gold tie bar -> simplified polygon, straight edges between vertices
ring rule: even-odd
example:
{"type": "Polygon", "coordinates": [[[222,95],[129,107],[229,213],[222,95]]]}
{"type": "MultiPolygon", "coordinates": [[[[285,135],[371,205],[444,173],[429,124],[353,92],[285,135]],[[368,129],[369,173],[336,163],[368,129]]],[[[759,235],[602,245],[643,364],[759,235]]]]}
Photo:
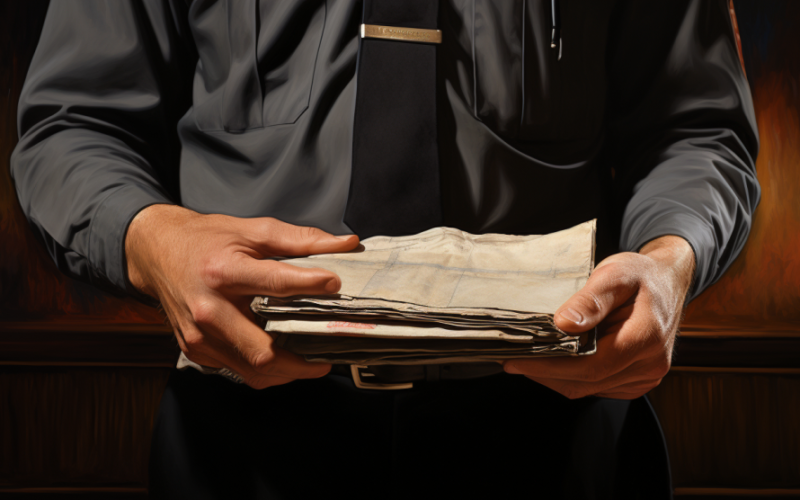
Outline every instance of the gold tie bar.
{"type": "Polygon", "coordinates": [[[361,38],[372,38],[412,42],[425,43],[440,44],[442,40],[442,34],[440,30],[398,27],[363,24],[361,26],[361,38]]]}

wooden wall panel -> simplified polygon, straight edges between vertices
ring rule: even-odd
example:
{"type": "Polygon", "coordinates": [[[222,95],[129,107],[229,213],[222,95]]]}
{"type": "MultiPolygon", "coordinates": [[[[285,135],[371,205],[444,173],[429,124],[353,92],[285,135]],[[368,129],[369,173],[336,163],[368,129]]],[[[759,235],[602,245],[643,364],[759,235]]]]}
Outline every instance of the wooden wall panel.
{"type": "Polygon", "coordinates": [[[697,487],[758,488],[794,488],[800,493],[800,369],[785,371],[731,371],[717,368],[709,370],[687,368],[669,374],[649,396],[663,427],[670,455],[674,483],[677,488],[697,487]]]}
{"type": "Polygon", "coordinates": [[[756,212],[751,235],[741,255],[723,278],[690,305],[685,320],[685,329],[692,330],[694,326],[731,328],[753,332],[776,330],[800,330],[800,256],[797,251],[800,245],[800,117],[800,2],[783,0],[734,0],[741,37],[742,51],[754,102],[760,140],[760,150],[757,162],[757,171],[762,190],[761,202],[756,212]]]}
{"type": "Polygon", "coordinates": [[[169,373],[167,369],[115,368],[1,367],[0,372],[0,478],[0,497],[3,487],[58,487],[82,485],[144,487],[147,477],[147,461],[151,432],[159,402],[169,373]]]}
{"type": "Polygon", "coordinates": [[[0,320],[20,320],[59,324],[66,322],[74,324],[124,324],[159,323],[163,321],[158,311],[134,301],[111,296],[83,283],[68,278],[58,272],[42,245],[36,239],[20,209],[9,173],[9,159],[17,140],[16,114],[17,104],[24,80],[37,43],[48,4],[48,0],[0,1],[0,109],[0,243],[0,320]]]}

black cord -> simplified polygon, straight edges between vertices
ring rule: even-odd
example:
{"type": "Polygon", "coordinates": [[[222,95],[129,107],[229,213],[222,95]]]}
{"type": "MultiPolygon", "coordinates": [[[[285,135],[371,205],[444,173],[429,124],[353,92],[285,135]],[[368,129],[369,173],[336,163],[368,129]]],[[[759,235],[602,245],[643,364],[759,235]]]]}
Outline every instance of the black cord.
{"type": "Polygon", "coordinates": [[[560,9],[560,4],[559,0],[551,0],[551,48],[559,48],[559,60],[560,58],[561,51],[559,46],[561,42],[560,9]]]}

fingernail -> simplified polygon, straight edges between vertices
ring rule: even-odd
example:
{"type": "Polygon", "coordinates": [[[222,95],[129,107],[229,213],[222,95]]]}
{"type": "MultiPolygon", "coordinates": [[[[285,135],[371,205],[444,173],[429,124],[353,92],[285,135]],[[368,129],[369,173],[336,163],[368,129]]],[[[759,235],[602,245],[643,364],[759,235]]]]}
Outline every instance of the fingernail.
{"type": "Polygon", "coordinates": [[[343,240],[347,240],[351,238],[352,238],[353,235],[338,235],[340,236],[335,236],[336,239],[343,240]]]}
{"type": "Polygon", "coordinates": [[[332,278],[325,284],[324,289],[327,293],[336,293],[340,288],[340,283],[338,278],[332,278]]]}
{"type": "Polygon", "coordinates": [[[583,322],[584,318],[580,313],[575,310],[571,308],[568,308],[562,311],[561,311],[559,315],[564,318],[574,323],[579,324],[583,322]]]}
{"type": "Polygon", "coordinates": [[[515,364],[511,363],[505,363],[504,368],[505,372],[511,374],[521,374],[521,372],[517,366],[515,364]]]}

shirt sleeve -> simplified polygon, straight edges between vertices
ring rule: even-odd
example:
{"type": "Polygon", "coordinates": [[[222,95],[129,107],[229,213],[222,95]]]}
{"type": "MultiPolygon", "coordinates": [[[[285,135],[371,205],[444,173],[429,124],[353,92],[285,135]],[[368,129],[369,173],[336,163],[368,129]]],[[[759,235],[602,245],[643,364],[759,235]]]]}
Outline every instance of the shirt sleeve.
{"type": "Polygon", "coordinates": [[[720,278],[742,249],[750,231],[754,211],[760,199],[760,190],[755,171],[758,137],[751,95],[739,57],[727,0],[670,1],[666,2],[628,2],[617,11],[611,39],[609,66],[611,125],[608,129],[611,153],[608,157],[614,172],[614,195],[621,220],[620,245],[623,251],[637,251],[649,241],[664,235],[677,235],[687,240],[694,250],[697,266],[690,300],[720,278]]]}
{"type": "Polygon", "coordinates": [[[181,9],[182,2],[78,0],[50,2],[42,34],[23,87],[18,110],[19,142],[11,158],[11,172],[23,211],[61,271],[107,290],[137,294],[127,279],[124,240],[129,223],[140,210],[152,204],[177,202],[177,166],[180,148],[175,124],[191,103],[191,78],[196,58],[187,40],[181,9]]]}

